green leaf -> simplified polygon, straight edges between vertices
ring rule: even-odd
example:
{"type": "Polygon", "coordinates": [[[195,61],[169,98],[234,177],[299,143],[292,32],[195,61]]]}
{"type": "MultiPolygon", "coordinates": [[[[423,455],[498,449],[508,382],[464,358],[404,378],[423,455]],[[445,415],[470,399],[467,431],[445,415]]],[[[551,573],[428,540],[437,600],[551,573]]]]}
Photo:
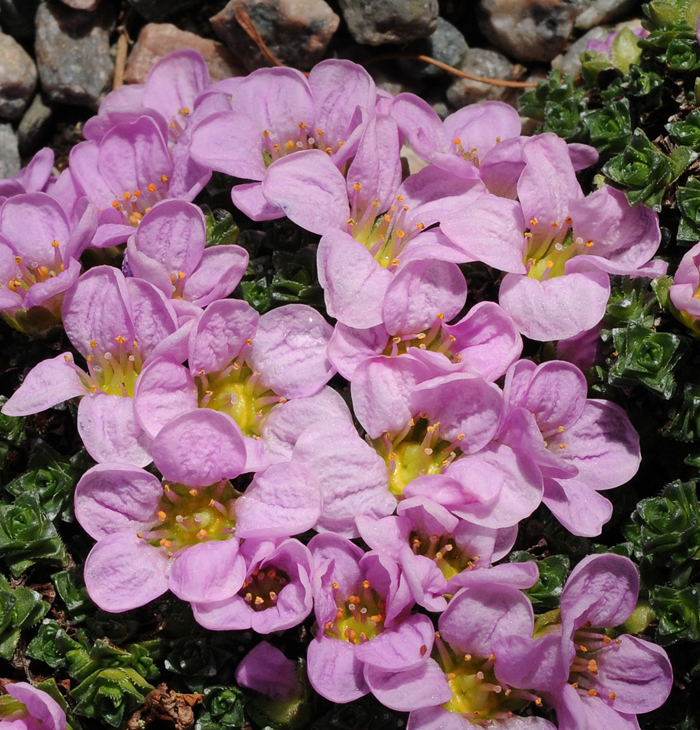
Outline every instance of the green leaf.
{"type": "Polygon", "coordinates": [[[228,245],[236,244],[239,236],[239,229],[230,212],[220,209],[211,210],[206,206],[202,206],[205,216],[207,224],[207,234],[205,246],[228,245]]]}
{"type": "Polygon", "coordinates": [[[610,179],[626,188],[628,200],[632,205],[643,202],[659,211],[667,186],[672,182],[677,167],[672,160],[650,142],[643,130],[636,128],[633,133],[631,141],[622,153],[608,161],[603,167],[603,171],[610,179]]]}
{"type": "Polygon", "coordinates": [[[51,576],[59,596],[63,601],[72,619],[79,622],[84,620],[88,614],[95,610],[95,606],[90,599],[81,574],[73,571],[61,571],[51,576]]]}
{"type": "Polygon", "coordinates": [[[615,67],[626,73],[628,72],[632,64],[639,64],[641,57],[641,49],[638,42],[640,38],[628,27],[623,27],[614,38],[612,46],[612,60],[615,67]]]}
{"type": "Polygon", "coordinates": [[[639,383],[645,386],[665,400],[671,399],[676,389],[676,382],[674,374],[674,368],[688,347],[687,339],[670,333],[657,332],[631,321],[626,328],[616,328],[612,330],[613,343],[617,354],[610,367],[608,377],[610,384],[620,387],[627,387],[639,383]]]}
{"type": "Polygon", "coordinates": [[[516,551],[509,556],[510,562],[520,562],[533,561],[537,563],[539,570],[539,577],[537,583],[525,591],[532,602],[536,612],[545,611],[558,608],[561,594],[570,570],[570,561],[567,555],[552,555],[546,558],[538,559],[524,551],[516,551]]]}
{"type": "Polygon", "coordinates": [[[583,89],[575,88],[573,75],[566,75],[563,80],[558,70],[553,70],[545,81],[539,84],[535,90],[523,94],[520,99],[520,114],[544,122],[544,131],[551,131],[570,141],[581,141],[586,139],[587,132],[580,114],[587,108],[583,98],[583,89]]]}
{"type": "Polygon", "coordinates": [[[650,603],[658,618],[657,642],[664,647],[682,640],[700,641],[700,586],[696,585],[681,589],[659,586],[653,589],[650,595],[650,603]]]}
{"type": "Polygon", "coordinates": [[[73,711],[77,714],[91,718],[97,718],[114,727],[122,726],[128,717],[144,701],[146,696],[153,688],[138,672],[128,667],[98,670],[89,675],[69,693],[78,702],[73,711]]]}
{"type": "Polygon", "coordinates": [[[670,123],[666,125],[666,129],[677,144],[688,146],[700,152],[700,110],[694,109],[682,120],[670,123]]]}
{"type": "Polygon", "coordinates": [[[67,665],[67,656],[69,652],[82,649],[81,644],[71,639],[57,621],[52,619],[44,619],[39,631],[29,644],[26,651],[27,656],[45,663],[53,669],[61,668],[67,665]]]}
{"type": "Polygon", "coordinates": [[[622,152],[630,140],[632,135],[629,102],[627,98],[612,102],[600,109],[584,113],[584,119],[589,131],[591,144],[596,148],[601,155],[613,154],[622,152]]]}
{"type": "Polygon", "coordinates": [[[695,39],[689,40],[679,38],[675,38],[667,45],[666,56],[666,62],[671,70],[679,72],[692,72],[700,67],[700,48],[695,39]]]}
{"type": "Polygon", "coordinates": [[[631,516],[632,523],[622,528],[626,538],[632,543],[636,559],[647,557],[659,565],[669,567],[700,558],[700,504],[698,500],[696,481],[687,482],[675,481],[665,486],[661,496],[641,500],[631,516]]]}
{"type": "Polygon", "coordinates": [[[244,701],[242,692],[236,687],[212,686],[204,688],[204,694],[202,710],[195,724],[195,730],[224,730],[228,728],[239,728],[244,726],[246,722],[244,711],[244,701]]]}

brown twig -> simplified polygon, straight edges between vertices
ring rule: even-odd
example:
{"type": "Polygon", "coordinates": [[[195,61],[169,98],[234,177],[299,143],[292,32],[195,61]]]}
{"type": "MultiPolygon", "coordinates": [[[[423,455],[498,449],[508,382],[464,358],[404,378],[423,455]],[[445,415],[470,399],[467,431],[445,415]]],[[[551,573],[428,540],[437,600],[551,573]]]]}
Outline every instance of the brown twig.
{"type": "Polygon", "coordinates": [[[282,66],[286,65],[279,61],[266,45],[260,34],[248,14],[242,6],[239,5],[234,8],[234,16],[236,20],[243,29],[258,47],[267,60],[274,66],[282,66]]]}
{"type": "Polygon", "coordinates": [[[130,17],[130,9],[127,8],[123,16],[122,23],[118,26],[119,36],[117,42],[117,49],[116,54],[114,75],[112,89],[115,90],[124,84],[124,78],[130,40],[127,28],[127,23],[130,17]]]}
{"type": "Polygon", "coordinates": [[[456,76],[495,86],[514,88],[533,88],[537,86],[537,82],[518,81],[492,78],[480,76],[466,72],[435,59],[425,55],[419,54],[413,54],[398,53],[394,54],[387,54],[375,57],[361,63],[361,65],[366,65],[380,61],[386,60],[401,59],[416,60],[431,64],[448,72],[456,76]]]}

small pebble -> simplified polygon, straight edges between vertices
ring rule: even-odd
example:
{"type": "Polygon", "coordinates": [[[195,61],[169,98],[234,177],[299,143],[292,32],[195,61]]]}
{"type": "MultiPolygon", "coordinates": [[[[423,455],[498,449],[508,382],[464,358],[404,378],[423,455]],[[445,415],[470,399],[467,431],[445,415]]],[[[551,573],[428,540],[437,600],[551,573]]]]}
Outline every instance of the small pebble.
{"type": "MultiPolygon", "coordinates": [[[[470,79],[456,77],[447,90],[447,99],[450,105],[455,109],[487,99],[504,101],[510,103],[523,91],[517,89],[515,95],[512,89],[488,84],[470,79]]],[[[478,48],[470,48],[466,53],[465,58],[460,67],[461,70],[478,76],[499,79],[509,79],[513,77],[514,68],[512,62],[503,55],[495,51],[478,48]]]]}
{"type": "Polygon", "coordinates": [[[0,33],[0,117],[13,120],[21,117],[35,89],[37,81],[37,69],[32,59],[20,44],[10,35],[0,33]]]}
{"type": "Polygon", "coordinates": [[[114,66],[114,61],[110,54],[110,35],[115,23],[114,6],[104,3],[96,10],[90,12],[72,9],[55,0],[40,4],[36,19],[37,28],[35,49],[37,65],[43,90],[51,102],[85,106],[96,110],[102,100],[111,89],[114,66]]]}
{"type": "Polygon", "coordinates": [[[432,35],[437,29],[439,8],[437,0],[374,0],[370,3],[365,0],[339,0],[340,7],[350,32],[358,43],[375,46],[390,43],[404,43],[432,35]]]}
{"type": "Polygon", "coordinates": [[[17,173],[20,169],[20,161],[17,138],[13,130],[12,125],[8,123],[0,124],[0,180],[9,177],[17,173]]]}
{"type": "Polygon", "coordinates": [[[44,101],[41,94],[37,94],[22,117],[17,130],[17,137],[20,151],[22,155],[26,155],[30,154],[40,147],[49,122],[52,116],[52,110],[44,101]]]}
{"type": "Polygon", "coordinates": [[[187,31],[181,30],[174,25],[167,23],[160,24],[150,23],[143,27],[129,57],[124,79],[125,83],[143,83],[150,69],[157,60],[174,51],[185,48],[191,48],[200,52],[206,61],[212,82],[233,76],[243,75],[244,71],[231,54],[222,44],[187,31]]]}
{"type": "Polygon", "coordinates": [[[272,65],[235,18],[236,9],[243,9],[267,47],[280,62],[301,69],[308,70],[321,60],[340,22],[340,18],[324,0],[231,0],[220,12],[210,19],[216,33],[249,71],[272,65]]]}

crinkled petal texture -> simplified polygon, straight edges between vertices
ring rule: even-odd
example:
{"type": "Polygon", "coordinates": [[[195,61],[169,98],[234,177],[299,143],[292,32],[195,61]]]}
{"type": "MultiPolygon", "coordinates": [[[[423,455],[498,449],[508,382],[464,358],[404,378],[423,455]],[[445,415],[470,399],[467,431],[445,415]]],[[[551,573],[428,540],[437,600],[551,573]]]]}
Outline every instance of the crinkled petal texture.
{"type": "MultiPolygon", "coordinates": [[[[459,713],[453,713],[440,706],[435,706],[422,709],[410,713],[407,730],[472,730],[473,724],[459,713]]],[[[493,721],[492,726],[501,730],[556,730],[556,726],[546,719],[534,716],[522,717],[513,715],[507,719],[493,721]]]]}
{"type": "Polygon", "coordinates": [[[77,428],[86,450],[98,462],[122,462],[142,467],[146,466],[152,461],[151,440],[138,423],[135,416],[133,398],[99,392],[82,397],[78,407],[77,428]]]}
{"type": "MultiPolygon", "coordinates": [[[[44,691],[40,690],[25,682],[6,683],[5,689],[9,695],[24,704],[30,717],[38,722],[42,730],[66,730],[66,717],[65,713],[58,703],[44,691]]],[[[8,721],[2,721],[4,725],[8,721]]]]}
{"type": "Polygon", "coordinates": [[[573,479],[558,479],[544,478],[544,492],[542,500],[559,522],[574,534],[589,537],[594,537],[601,534],[603,526],[611,519],[613,509],[612,503],[601,494],[573,479]]]}
{"type": "Polygon", "coordinates": [[[313,688],[322,696],[334,702],[343,703],[349,702],[365,695],[370,691],[364,677],[364,664],[356,656],[355,645],[348,642],[327,637],[312,640],[308,648],[307,661],[307,671],[309,680],[313,688]]]}
{"type": "Polygon", "coordinates": [[[320,486],[323,499],[323,511],[315,527],[319,531],[332,531],[348,537],[356,537],[358,533],[355,521],[356,515],[367,514],[382,518],[392,513],[397,502],[388,489],[389,480],[385,462],[380,455],[358,435],[352,422],[344,419],[329,419],[310,426],[300,436],[293,450],[292,461],[304,464],[312,473],[320,486]]]}
{"type": "Polygon", "coordinates": [[[168,582],[168,588],[182,600],[194,602],[219,601],[227,599],[234,595],[243,584],[246,573],[245,559],[239,553],[238,539],[232,538],[225,540],[210,540],[188,547],[177,556],[173,563],[168,582]]]}
{"type": "Polygon", "coordinates": [[[71,353],[64,353],[54,358],[41,361],[29,372],[18,389],[4,405],[1,412],[8,416],[23,416],[39,412],[71,398],[86,395],[91,392],[71,365],[72,357],[71,353]]]}
{"type": "Polygon", "coordinates": [[[117,532],[130,532],[135,533],[144,531],[157,522],[157,510],[163,491],[159,478],[138,467],[113,463],[94,466],[83,475],[76,486],[74,506],[76,517],[83,528],[94,538],[98,540],[117,532]]]}
{"type": "Polygon", "coordinates": [[[84,576],[86,587],[92,600],[105,611],[114,612],[126,611],[143,605],[163,594],[168,588],[168,576],[170,564],[165,551],[154,547],[134,533],[119,532],[105,537],[94,546],[85,563],[84,576]]]}
{"type": "Polygon", "coordinates": [[[531,636],[534,628],[534,615],[531,602],[522,592],[512,587],[493,583],[472,588],[464,588],[456,594],[439,620],[438,624],[441,638],[451,646],[461,652],[486,658],[493,652],[496,641],[509,636],[531,636]]]}
{"type": "Polygon", "coordinates": [[[304,463],[273,464],[255,477],[242,496],[236,501],[236,534],[243,538],[262,538],[273,539],[302,533],[312,528],[321,517],[323,504],[321,490],[312,473],[304,463]]]}
{"type": "Polygon", "coordinates": [[[409,263],[398,272],[386,291],[383,308],[385,327],[390,335],[405,334],[418,334],[428,329],[440,320],[450,321],[458,314],[466,302],[467,285],[463,275],[458,266],[451,262],[436,260],[417,260],[409,263]]]}
{"type": "Polygon", "coordinates": [[[539,341],[559,340],[572,337],[595,326],[603,317],[610,292],[609,274],[596,270],[589,270],[585,272],[566,274],[541,281],[531,277],[509,274],[503,279],[499,292],[499,303],[512,318],[520,332],[531,339],[539,341]]]}
{"type": "Polygon", "coordinates": [[[318,392],[336,372],[328,358],[327,351],[333,329],[317,311],[307,305],[291,304],[273,310],[261,316],[249,357],[250,366],[261,373],[264,384],[280,395],[288,398],[309,396],[318,392]]]}
{"type": "MultiPolygon", "coordinates": [[[[444,672],[434,660],[428,659],[415,668],[404,671],[386,671],[369,664],[364,668],[365,678],[372,693],[383,704],[392,709],[400,711],[412,711],[443,704],[452,698],[452,691],[447,683],[444,672]]],[[[378,639],[374,639],[370,644],[378,639]]]]}
{"type": "Polygon", "coordinates": [[[208,409],[199,409],[181,415],[162,428],[153,443],[153,459],[165,479],[195,487],[205,487],[224,479],[236,478],[243,470],[246,462],[246,449],[240,429],[234,420],[226,414],[208,409]]]}

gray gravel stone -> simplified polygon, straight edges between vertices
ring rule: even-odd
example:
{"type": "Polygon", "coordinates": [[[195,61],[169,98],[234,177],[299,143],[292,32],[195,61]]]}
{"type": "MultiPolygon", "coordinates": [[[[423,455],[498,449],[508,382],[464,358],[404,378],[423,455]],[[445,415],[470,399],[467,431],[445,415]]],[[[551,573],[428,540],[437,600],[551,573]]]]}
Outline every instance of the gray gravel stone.
{"type": "MultiPolygon", "coordinates": [[[[511,103],[522,90],[513,93],[512,89],[488,84],[463,78],[456,78],[447,89],[447,99],[450,105],[455,109],[487,99],[499,100],[511,103]]],[[[491,50],[476,48],[471,48],[467,52],[460,67],[463,71],[476,75],[489,78],[504,79],[512,78],[514,68],[512,62],[500,53],[491,50]]]]}
{"type": "Polygon", "coordinates": [[[39,0],[0,0],[0,18],[4,32],[9,34],[19,40],[27,40],[33,38],[35,30],[35,17],[37,8],[39,4],[39,0]]]}
{"type": "Polygon", "coordinates": [[[210,19],[216,33],[249,71],[271,64],[234,17],[236,10],[241,9],[246,12],[251,22],[272,54],[284,64],[303,69],[309,69],[322,58],[328,45],[340,22],[340,18],[324,0],[231,0],[220,12],[210,19]]]}
{"type": "Polygon", "coordinates": [[[630,10],[638,4],[637,0],[588,0],[587,6],[583,11],[576,19],[575,23],[575,27],[580,30],[587,30],[596,26],[614,21],[630,10]]]}
{"type": "Polygon", "coordinates": [[[0,179],[6,178],[12,176],[20,170],[20,161],[17,138],[10,123],[0,124],[0,179]]]}
{"type": "MultiPolygon", "coordinates": [[[[453,25],[439,16],[436,31],[429,37],[415,41],[405,48],[407,53],[425,55],[455,67],[459,67],[468,49],[468,45],[462,33],[453,25]]],[[[446,72],[436,66],[419,62],[403,60],[399,65],[409,74],[427,78],[444,75],[446,72]]]]}
{"type": "Polygon", "coordinates": [[[564,50],[574,25],[575,20],[584,7],[586,0],[524,0],[517,2],[510,0],[481,0],[481,10],[479,18],[479,25],[486,38],[500,50],[516,60],[526,62],[540,61],[549,62],[564,50]]]}
{"type": "Polygon", "coordinates": [[[109,37],[115,21],[114,6],[105,3],[93,12],[74,10],[54,0],[41,4],[37,12],[36,57],[42,86],[50,102],[86,106],[96,110],[103,98],[110,91],[114,68],[114,60],[110,57],[109,37]]]}
{"type": "Polygon", "coordinates": [[[0,117],[7,119],[16,119],[21,117],[34,91],[37,81],[37,70],[32,58],[12,36],[0,33],[0,117]]]}
{"type": "Polygon", "coordinates": [[[143,18],[148,21],[159,22],[169,17],[186,8],[201,4],[201,0],[127,0],[143,18]]]}
{"type": "Polygon", "coordinates": [[[429,36],[437,30],[438,12],[438,0],[339,0],[340,7],[351,34],[358,43],[375,46],[387,43],[404,43],[429,36]]]}
{"type": "Polygon", "coordinates": [[[40,145],[47,128],[52,115],[52,110],[44,101],[41,94],[37,94],[30,105],[22,118],[17,130],[17,137],[20,151],[22,155],[28,155],[35,151],[40,145]]]}

